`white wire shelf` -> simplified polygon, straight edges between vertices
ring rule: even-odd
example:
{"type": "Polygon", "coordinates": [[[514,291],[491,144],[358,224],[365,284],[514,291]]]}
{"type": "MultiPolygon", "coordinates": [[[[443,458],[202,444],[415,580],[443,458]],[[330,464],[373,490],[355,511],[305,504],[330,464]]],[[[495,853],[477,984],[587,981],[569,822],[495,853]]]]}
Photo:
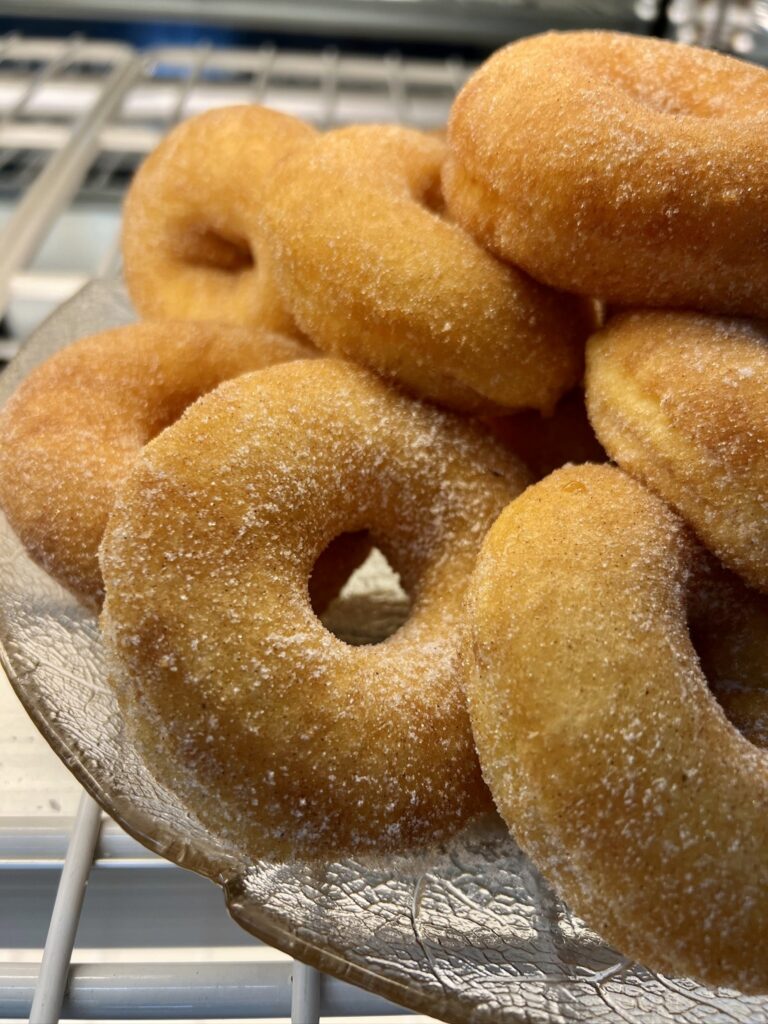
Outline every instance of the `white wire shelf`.
{"type": "Polygon", "coordinates": [[[114,272],[118,264],[119,203],[139,162],[174,124],[205,109],[237,103],[260,102],[325,128],[361,121],[398,122],[429,130],[444,125],[453,97],[471,70],[460,58],[439,60],[342,54],[332,47],[317,51],[279,50],[270,44],[254,49],[219,49],[211,47],[163,47],[141,54],[122,44],[87,41],[77,36],[66,39],[29,39],[12,35],[0,39],[0,296],[6,337],[0,341],[0,358],[11,358],[24,336],[46,315],[95,275],[114,272]]]}

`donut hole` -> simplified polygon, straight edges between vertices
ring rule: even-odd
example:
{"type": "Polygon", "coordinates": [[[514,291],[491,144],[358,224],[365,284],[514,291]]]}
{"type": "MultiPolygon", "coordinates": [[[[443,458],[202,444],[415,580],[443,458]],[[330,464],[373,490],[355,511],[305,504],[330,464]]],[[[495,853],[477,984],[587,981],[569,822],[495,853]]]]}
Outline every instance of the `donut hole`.
{"type": "Polygon", "coordinates": [[[327,630],[340,640],[353,646],[378,644],[395,634],[407,620],[411,612],[412,599],[403,586],[400,575],[386,554],[378,547],[374,546],[370,534],[366,531],[361,533],[343,534],[332,541],[316,560],[310,579],[310,593],[317,592],[318,574],[322,573],[331,585],[338,584],[338,595],[323,608],[312,602],[316,613],[327,630]],[[342,571],[350,564],[349,552],[358,552],[361,538],[368,546],[367,557],[352,567],[345,581],[332,580],[332,573],[342,571]]]}
{"type": "Polygon", "coordinates": [[[206,269],[213,269],[234,275],[252,270],[256,264],[255,256],[248,242],[243,238],[234,236],[228,237],[209,227],[202,227],[192,232],[187,232],[184,237],[180,255],[183,261],[189,265],[206,269]]]}
{"type": "Polygon", "coordinates": [[[715,615],[716,607],[688,610],[688,633],[711,693],[732,725],[748,740],[757,747],[768,750],[768,669],[765,664],[764,621],[768,604],[761,596],[753,607],[747,607],[748,614],[734,621],[727,615],[715,615]]]}

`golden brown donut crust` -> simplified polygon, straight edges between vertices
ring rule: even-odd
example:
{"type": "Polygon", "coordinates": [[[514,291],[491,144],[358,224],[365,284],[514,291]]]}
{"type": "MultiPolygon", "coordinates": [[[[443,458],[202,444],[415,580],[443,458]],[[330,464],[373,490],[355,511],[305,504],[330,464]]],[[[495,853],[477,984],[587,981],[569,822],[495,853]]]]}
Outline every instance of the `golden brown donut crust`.
{"type": "Polygon", "coordinates": [[[561,469],[529,489],[503,512],[486,538],[470,588],[474,667],[468,689],[472,725],[484,774],[500,810],[518,840],[577,913],[618,949],[654,969],[755,993],[768,991],[768,967],[763,943],[768,912],[768,754],[754,747],[730,724],[710,692],[687,631],[685,597],[694,555],[684,524],[661,501],[617,468],[588,465],[561,469]]]}
{"type": "Polygon", "coordinates": [[[709,51],[651,38],[605,32],[565,32],[526,38],[498,51],[474,74],[455,101],[449,124],[449,156],[444,175],[445,196],[451,213],[497,255],[520,265],[540,282],[625,305],[696,308],[716,313],[768,316],[768,154],[764,142],[768,121],[768,71],[709,51]]]}
{"type": "Polygon", "coordinates": [[[721,561],[759,590],[768,592],[768,330],[765,324],[688,313],[650,312],[625,313],[614,318],[590,340],[587,352],[587,406],[595,432],[610,456],[623,468],[640,479],[677,509],[703,542],[721,561]]]}
{"type": "Polygon", "coordinates": [[[263,184],[274,163],[293,147],[313,137],[313,128],[287,115],[254,104],[215,109],[189,119],[173,130],[141,165],[129,189],[124,206],[122,240],[125,280],[135,307],[144,318],[212,320],[295,335],[295,323],[277,293],[266,250],[258,241],[257,216],[263,197],[263,184]]]}
{"type": "Polygon", "coordinates": [[[0,506],[34,560],[90,606],[99,606],[103,593],[97,553],[115,493],[143,445],[174,420],[189,404],[227,378],[277,362],[305,357],[308,349],[288,337],[214,324],[159,322],[120,327],[84,338],[65,348],[33,370],[0,412],[0,506]]]}
{"type": "Polygon", "coordinates": [[[263,232],[281,291],[302,330],[325,352],[357,361],[400,383],[415,394],[464,411],[530,407],[547,410],[580,379],[585,335],[594,327],[593,310],[587,303],[540,286],[514,268],[497,261],[441,214],[440,170],[446,149],[440,139],[397,126],[352,126],[320,136],[277,166],[263,206],[263,232]]]}
{"type": "Polygon", "coordinates": [[[101,625],[126,718],[158,770],[202,820],[254,855],[390,849],[443,837],[487,805],[464,705],[461,647],[464,589],[482,537],[498,513],[529,479],[521,464],[471,424],[400,395],[364,369],[325,359],[276,367],[221,385],[143,450],[115,506],[100,554],[107,594],[101,625]],[[413,603],[409,620],[378,646],[350,647],[325,630],[308,605],[307,578],[318,555],[334,536],[366,527],[397,570],[413,603]]]}

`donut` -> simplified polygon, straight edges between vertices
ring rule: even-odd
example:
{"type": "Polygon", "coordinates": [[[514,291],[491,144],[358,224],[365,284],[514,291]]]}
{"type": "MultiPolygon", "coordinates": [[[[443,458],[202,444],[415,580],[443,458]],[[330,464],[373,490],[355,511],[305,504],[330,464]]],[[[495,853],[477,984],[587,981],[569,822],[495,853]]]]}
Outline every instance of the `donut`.
{"type": "Polygon", "coordinates": [[[701,560],[694,568],[689,584],[687,608],[690,637],[712,691],[732,723],[756,746],[768,748],[768,596],[747,587],[739,577],[728,572],[701,548],[701,560]]]}
{"type": "Polygon", "coordinates": [[[653,970],[691,976],[706,984],[732,986],[750,994],[768,991],[768,969],[763,940],[768,912],[768,754],[754,746],[730,723],[710,691],[690,639],[686,619],[686,588],[697,556],[685,525],[667,505],[616,467],[587,465],[562,468],[530,488],[503,512],[485,539],[469,589],[470,661],[468,696],[472,724],[483,772],[499,809],[518,841],[575,911],[608,942],[653,970]]]}
{"type": "Polygon", "coordinates": [[[483,423],[496,438],[522,459],[537,481],[566,463],[601,462],[607,460],[607,455],[597,439],[587,416],[584,393],[580,387],[563,396],[549,417],[532,410],[526,410],[504,416],[483,417],[483,423]]]}
{"type": "Polygon", "coordinates": [[[186,406],[227,378],[274,363],[304,357],[306,348],[289,338],[227,326],[181,322],[156,322],[123,326],[84,338],[60,351],[30,372],[0,414],[0,506],[33,559],[90,607],[97,607],[104,596],[97,552],[116,490],[144,444],[180,415],[186,406]]]}
{"type": "Polygon", "coordinates": [[[610,456],[624,469],[635,475],[672,505],[693,528],[705,546],[758,590],[768,592],[768,326],[760,323],[713,317],[695,313],[646,311],[618,315],[589,341],[587,360],[586,387],[588,413],[596,434],[610,456]]]}
{"type": "Polygon", "coordinates": [[[202,822],[250,854],[279,857],[370,850],[382,851],[439,840],[489,804],[478,768],[463,696],[463,595],[485,529],[529,479],[521,464],[471,423],[405,397],[359,366],[323,358],[278,366],[228,382],[207,396],[143,450],[119,495],[100,553],[107,595],[100,623],[110,664],[109,673],[136,742],[202,822]],[[307,578],[318,555],[335,536],[366,528],[399,575],[413,603],[410,617],[401,628],[377,645],[350,647],[323,627],[307,600],[307,578]]]}
{"type": "Polygon", "coordinates": [[[352,359],[392,379],[417,396],[463,411],[531,407],[547,411],[581,378],[584,338],[594,325],[594,312],[590,303],[546,289],[485,253],[466,233],[443,217],[439,175],[446,148],[439,139],[402,127],[369,125],[343,128],[317,137],[276,166],[261,207],[262,230],[280,290],[302,331],[327,353],[352,359]]]}
{"type": "Polygon", "coordinates": [[[715,313],[754,316],[768,316],[768,248],[762,242],[768,232],[768,153],[763,143],[768,122],[768,71],[713,52],[646,37],[597,31],[548,33],[518,41],[495,53],[470,79],[456,99],[450,116],[444,189],[449,212],[497,256],[514,262],[546,285],[624,305],[692,308],[715,313]]]}
{"type": "Polygon", "coordinates": [[[295,146],[312,137],[315,130],[297,119],[257,105],[244,105],[211,110],[183,122],[170,133],[141,165],[128,190],[123,213],[122,246],[125,280],[136,309],[144,318],[216,321],[292,334],[297,329],[275,289],[268,255],[259,242],[255,216],[261,203],[263,182],[274,162],[295,146]]]}

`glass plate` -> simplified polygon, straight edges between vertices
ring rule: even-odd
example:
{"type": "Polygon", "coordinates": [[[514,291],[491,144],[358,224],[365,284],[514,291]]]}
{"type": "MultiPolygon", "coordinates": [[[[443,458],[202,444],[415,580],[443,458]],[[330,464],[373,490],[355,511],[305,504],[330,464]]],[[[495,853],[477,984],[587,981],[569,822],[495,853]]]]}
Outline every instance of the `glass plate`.
{"type": "MultiPolygon", "coordinates": [[[[526,1022],[530,1024],[667,1021],[728,1024],[768,1022],[768,1001],[656,975],[620,957],[570,913],[513,843],[499,819],[484,818],[438,849],[385,857],[368,856],[329,863],[246,861],[220,837],[204,828],[153,775],[124,736],[113,696],[104,681],[102,654],[96,620],[29,560],[15,536],[4,522],[0,530],[0,564],[4,593],[0,618],[1,653],[5,669],[25,707],[56,753],[104,809],[145,847],[220,884],[233,919],[260,939],[314,966],[420,1012],[452,1022],[526,1022]]],[[[0,381],[0,402],[5,400],[34,365],[77,337],[136,318],[119,282],[95,282],[54,314],[34,335],[0,381]]],[[[355,601],[358,634],[361,608],[372,625],[388,616],[393,597],[370,586],[355,601]]]]}

